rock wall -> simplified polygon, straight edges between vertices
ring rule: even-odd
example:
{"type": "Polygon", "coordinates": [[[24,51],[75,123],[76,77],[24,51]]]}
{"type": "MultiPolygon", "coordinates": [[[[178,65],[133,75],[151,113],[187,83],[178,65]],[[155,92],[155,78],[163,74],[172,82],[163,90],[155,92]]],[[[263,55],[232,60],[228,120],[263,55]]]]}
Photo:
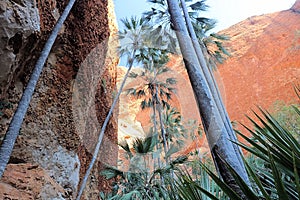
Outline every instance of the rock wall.
{"type": "Polygon", "coordinates": [[[291,9],[279,12],[258,16],[251,17],[220,32],[229,36],[230,40],[223,43],[230,51],[232,55],[224,64],[217,66],[222,79],[222,84],[225,89],[224,95],[224,100],[231,119],[240,122],[249,126],[251,124],[244,115],[254,116],[251,109],[256,110],[256,104],[266,109],[271,109],[277,100],[281,100],[287,103],[293,103],[297,100],[293,85],[300,84],[300,26],[299,22],[300,18],[300,1],[298,0],[291,9]]]}
{"type": "MultiPolygon", "coordinates": [[[[53,47],[40,78],[13,152],[8,166],[0,183],[0,198],[23,199],[74,199],[80,182],[90,162],[93,151],[97,141],[99,131],[112,102],[115,91],[118,58],[115,49],[118,44],[116,37],[117,28],[112,1],[89,0],[76,2],[53,47]]],[[[10,120],[41,50],[52,28],[68,2],[52,0],[40,0],[36,2],[29,0],[16,1],[1,2],[0,20],[8,16],[7,23],[1,23],[1,32],[6,33],[8,37],[1,37],[1,48],[0,55],[7,57],[6,65],[0,65],[8,75],[0,77],[1,97],[1,102],[4,106],[1,110],[0,128],[2,138],[8,126],[10,120]]],[[[99,190],[109,190],[109,184],[99,175],[104,163],[116,165],[117,159],[117,109],[109,123],[98,160],[91,174],[82,199],[99,199],[99,190]]]]}
{"type": "Polygon", "coordinates": [[[18,67],[21,58],[24,53],[22,50],[26,43],[31,43],[36,33],[40,31],[40,22],[39,18],[38,9],[35,1],[1,1],[0,4],[0,53],[1,57],[0,64],[0,98],[5,96],[7,90],[9,86],[13,79],[13,75],[18,67]]]}

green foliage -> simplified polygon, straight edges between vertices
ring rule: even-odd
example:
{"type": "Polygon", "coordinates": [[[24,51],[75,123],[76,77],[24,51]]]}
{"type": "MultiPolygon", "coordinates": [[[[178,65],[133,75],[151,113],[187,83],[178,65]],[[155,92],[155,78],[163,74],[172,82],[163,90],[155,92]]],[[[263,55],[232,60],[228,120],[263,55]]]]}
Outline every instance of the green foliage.
{"type": "MultiPolygon", "coordinates": [[[[206,54],[206,58],[209,65],[213,70],[216,66],[216,63],[223,63],[227,56],[230,56],[230,54],[221,42],[229,39],[228,36],[222,35],[216,33],[212,33],[212,29],[217,25],[215,20],[203,17],[203,12],[207,11],[208,7],[205,0],[198,1],[190,0],[186,0],[190,18],[197,37],[199,41],[201,47],[206,54]]],[[[172,53],[178,52],[178,44],[175,33],[173,29],[173,25],[168,11],[167,4],[166,0],[148,0],[148,2],[152,4],[151,10],[144,13],[144,17],[149,21],[152,27],[152,31],[150,33],[156,46],[154,47],[165,49],[172,53]]]]}
{"type": "Polygon", "coordinates": [[[143,139],[139,138],[135,138],[133,144],[133,149],[134,149],[136,153],[145,154],[153,151],[154,150],[155,142],[155,137],[153,136],[149,136],[143,139]]]}
{"type": "Polygon", "coordinates": [[[164,65],[169,61],[169,59],[166,51],[157,49],[150,48],[146,48],[138,52],[136,59],[143,64],[142,69],[139,73],[132,72],[129,77],[134,79],[138,78],[142,80],[136,87],[127,89],[126,91],[127,95],[131,95],[139,99],[144,99],[141,103],[141,108],[143,109],[154,106],[155,103],[160,104],[164,107],[170,107],[168,101],[171,100],[172,93],[175,93],[175,88],[171,87],[171,86],[176,84],[177,82],[175,78],[168,78],[161,81],[162,78],[158,78],[159,76],[162,77],[162,74],[168,72],[169,68],[164,65]]]}
{"type": "MultiPolygon", "coordinates": [[[[107,194],[103,192],[100,193],[100,199],[150,199],[148,200],[156,199],[163,199],[167,193],[167,189],[170,185],[162,181],[160,177],[171,178],[170,172],[178,165],[184,163],[188,158],[184,156],[176,159],[164,168],[158,169],[151,172],[142,169],[147,169],[146,162],[144,162],[146,166],[139,165],[140,170],[138,172],[131,170],[127,172],[122,171],[114,167],[108,166],[100,174],[109,180],[111,179],[115,180],[112,185],[113,191],[107,194]]],[[[126,149],[126,151],[131,152],[131,155],[138,153],[146,154],[147,152],[151,152],[153,149],[153,139],[149,137],[145,139],[135,139],[133,142],[133,146],[134,152],[132,152],[127,144],[123,144],[122,148],[126,149]]]]}
{"type": "MultiPolygon", "coordinates": [[[[256,114],[258,121],[263,125],[260,125],[252,119],[249,119],[255,124],[255,131],[248,129],[254,138],[249,138],[245,135],[239,132],[240,136],[244,138],[249,144],[240,144],[243,148],[251,153],[251,155],[245,163],[247,170],[252,181],[252,185],[247,185],[243,180],[225,160],[224,162],[236,181],[238,187],[242,189],[243,195],[236,194],[232,188],[225,183],[210,169],[203,164],[199,164],[205,171],[228,197],[224,196],[220,196],[215,199],[264,199],[268,200],[279,199],[285,200],[290,199],[300,199],[300,193],[299,175],[300,169],[300,151],[299,144],[293,136],[284,128],[268,113],[261,109],[262,117],[256,114]],[[248,147],[250,143],[252,147],[248,147]]],[[[200,199],[199,191],[211,194],[213,193],[208,186],[202,186],[199,180],[206,175],[201,174],[201,177],[193,181],[189,173],[184,173],[184,181],[181,180],[183,187],[189,187],[182,190],[177,190],[185,197],[182,199],[200,199]]],[[[300,111],[297,116],[300,117],[300,111]]],[[[210,180],[207,176],[206,179],[210,180]]]]}
{"type": "Polygon", "coordinates": [[[167,9],[167,4],[166,0],[146,0],[152,5],[150,11],[144,12],[144,17],[148,20],[149,24],[152,24],[152,30],[150,33],[153,39],[155,45],[154,47],[167,50],[168,52],[177,53],[178,51],[178,44],[175,32],[172,28],[172,24],[171,22],[169,13],[167,9]]]}
{"type": "Polygon", "coordinates": [[[259,176],[272,196],[278,197],[280,195],[284,195],[284,191],[291,199],[296,198],[299,194],[297,191],[297,184],[295,184],[296,177],[300,170],[300,147],[299,143],[287,129],[281,126],[279,122],[274,119],[269,113],[261,109],[262,117],[255,113],[256,117],[262,125],[260,125],[252,119],[250,119],[255,127],[255,131],[248,129],[253,138],[250,138],[238,132],[238,134],[253,146],[251,147],[241,143],[242,147],[257,157],[257,159],[261,159],[263,163],[263,167],[259,167],[259,176]]]}
{"type": "Polygon", "coordinates": [[[208,7],[205,3],[205,1],[201,0],[203,1],[199,1],[195,3],[192,3],[190,6],[191,9],[197,11],[206,11],[208,7]]]}
{"type": "Polygon", "coordinates": [[[120,57],[126,56],[129,65],[135,61],[136,61],[136,53],[142,50],[146,47],[149,42],[148,32],[152,29],[144,18],[130,17],[132,18],[127,18],[121,19],[121,21],[125,27],[124,30],[122,30],[118,32],[119,40],[121,44],[118,49],[118,50],[120,57]]]}
{"type": "MultiPolygon", "coordinates": [[[[111,194],[100,193],[100,198],[105,199],[228,199],[300,199],[300,193],[299,175],[300,169],[300,152],[299,139],[294,138],[299,136],[299,123],[300,115],[299,106],[295,105],[291,107],[284,107],[273,117],[267,112],[261,109],[262,116],[255,113],[257,120],[249,119],[255,126],[254,130],[244,127],[251,133],[252,138],[236,131],[248,144],[238,144],[251,154],[245,164],[251,180],[251,185],[246,184],[243,180],[225,160],[224,163],[243,194],[236,194],[232,187],[223,182],[211,167],[196,161],[188,162],[186,155],[166,162],[166,166],[158,168],[154,164],[151,172],[147,154],[151,153],[153,161],[160,157],[160,148],[161,138],[158,138],[158,131],[151,137],[133,139],[132,149],[126,141],[121,141],[119,145],[124,149],[130,162],[134,162],[135,166],[131,166],[127,172],[108,166],[101,174],[107,178],[115,180],[112,186],[113,190],[111,194]],[[291,120],[291,124],[286,123],[291,120]]],[[[183,125],[180,113],[170,106],[168,102],[176,90],[171,86],[177,83],[174,78],[159,79],[157,78],[170,70],[164,65],[169,61],[168,52],[176,52],[177,41],[175,36],[167,9],[165,0],[147,0],[155,5],[152,10],[145,13],[146,17],[141,19],[133,18],[123,20],[126,30],[120,32],[120,39],[130,39],[120,49],[121,55],[133,56],[134,60],[142,64],[142,69],[140,73],[131,72],[129,78],[142,80],[138,86],[127,90],[127,94],[143,100],[141,104],[141,108],[153,107],[154,111],[156,105],[160,105],[165,109],[163,115],[163,125],[166,130],[166,136],[169,148],[164,157],[170,159],[172,154],[178,152],[188,131],[183,125]],[[131,55],[133,48],[136,53],[131,55]]],[[[216,22],[201,16],[199,11],[206,11],[205,1],[189,1],[189,13],[200,44],[207,53],[209,66],[215,66],[216,62],[223,62],[224,58],[230,55],[221,42],[228,39],[226,36],[210,33],[216,22]]],[[[294,87],[299,96],[300,87],[294,87]]]]}
{"type": "Polygon", "coordinates": [[[188,132],[183,123],[181,113],[175,108],[169,108],[167,107],[164,112],[163,115],[163,122],[165,127],[167,140],[170,147],[168,155],[168,157],[172,154],[173,154],[182,149],[189,135],[188,132]]]}
{"type": "MultiPolygon", "coordinates": [[[[251,138],[239,132],[238,133],[248,144],[238,144],[252,154],[244,161],[251,181],[251,185],[247,185],[243,180],[225,160],[224,162],[241,190],[243,194],[236,194],[233,189],[221,180],[215,173],[211,167],[197,161],[187,161],[186,157],[176,159],[164,168],[156,169],[153,174],[158,174],[164,179],[155,179],[156,184],[151,186],[155,192],[147,195],[141,193],[137,194],[136,190],[129,190],[127,196],[134,195],[138,199],[219,199],[264,199],[268,200],[283,199],[298,199],[300,196],[300,185],[299,181],[300,163],[300,145],[290,132],[286,129],[267,112],[260,108],[261,116],[255,113],[257,120],[250,119],[255,127],[254,131],[246,127],[253,137],[251,138]],[[171,171],[176,175],[172,177],[171,171]]],[[[115,175],[121,176],[119,171],[107,171],[107,177],[111,177],[115,175]]],[[[300,117],[300,113],[298,109],[297,116],[300,117]]],[[[149,183],[154,179],[152,176],[149,183]]]]}

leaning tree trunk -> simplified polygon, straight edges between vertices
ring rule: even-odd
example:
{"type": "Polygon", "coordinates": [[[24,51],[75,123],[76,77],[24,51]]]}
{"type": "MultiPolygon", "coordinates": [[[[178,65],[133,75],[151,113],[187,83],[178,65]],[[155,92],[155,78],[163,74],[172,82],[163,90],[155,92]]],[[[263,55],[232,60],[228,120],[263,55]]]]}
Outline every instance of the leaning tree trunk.
{"type": "MultiPolygon", "coordinates": [[[[203,71],[203,73],[206,79],[214,100],[215,100],[217,107],[222,119],[225,126],[228,134],[229,134],[229,139],[233,141],[237,141],[237,139],[236,135],[233,130],[229,117],[227,113],[224,105],[216,82],[214,78],[213,72],[212,72],[210,67],[208,66],[205,58],[203,54],[202,48],[200,46],[199,41],[196,35],[192,24],[190,19],[185,1],[186,0],[181,0],[182,9],[183,9],[184,16],[187,26],[188,31],[193,43],[197,56],[199,62],[203,71]]],[[[242,152],[240,148],[237,144],[232,143],[233,146],[238,157],[240,162],[240,166],[243,171],[241,174],[246,174],[246,170],[241,156],[242,152]]],[[[247,176],[242,178],[249,184],[250,186],[250,184],[249,180],[247,176]]]]}
{"type": "Polygon", "coordinates": [[[199,110],[203,125],[213,157],[221,175],[225,182],[231,186],[240,194],[240,190],[234,182],[230,173],[224,166],[223,161],[220,157],[228,162],[237,172],[246,182],[248,177],[244,169],[241,165],[240,156],[239,158],[230,140],[228,129],[226,123],[222,120],[222,116],[218,109],[216,101],[210,89],[205,76],[203,72],[194,47],[193,42],[189,34],[180,9],[177,0],[167,0],[172,22],[176,32],[176,34],[187,71],[194,93],[199,110]]]}
{"type": "Polygon", "coordinates": [[[16,140],[19,134],[23,120],[28,109],[33,94],[39,78],[46,60],[47,59],[52,47],[61,28],[76,0],[70,0],[68,4],[62,14],[60,18],[59,18],[48,39],[35,66],[29,81],[24,91],[15,113],[11,121],[7,132],[6,133],[0,148],[0,179],[3,174],[8,162],[10,157],[16,140]]]}

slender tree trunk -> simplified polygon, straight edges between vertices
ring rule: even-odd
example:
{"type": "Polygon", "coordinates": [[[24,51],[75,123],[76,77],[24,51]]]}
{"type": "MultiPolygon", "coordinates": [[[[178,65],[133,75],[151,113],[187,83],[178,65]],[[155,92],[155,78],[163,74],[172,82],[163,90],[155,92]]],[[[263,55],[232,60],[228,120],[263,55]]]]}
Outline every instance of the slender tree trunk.
{"type": "MultiPolygon", "coordinates": [[[[233,130],[229,117],[227,113],[224,105],[216,82],[212,71],[210,67],[208,66],[205,58],[201,47],[199,43],[200,42],[197,37],[190,19],[185,1],[181,0],[181,3],[184,14],[185,20],[187,25],[188,31],[191,37],[199,62],[202,67],[201,68],[205,77],[207,81],[211,92],[216,103],[217,107],[222,119],[227,131],[230,140],[234,141],[238,141],[236,135],[233,130]]],[[[245,166],[244,165],[242,158],[241,159],[242,152],[239,146],[233,143],[232,143],[240,163],[241,167],[243,170],[242,174],[246,174],[245,166]]],[[[249,184],[250,184],[248,177],[243,177],[245,181],[249,184]]]]}
{"type": "Polygon", "coordinates": [[[166,134],[163,121],[162,116],[162,111],[159,97],[158,96],[158,89],[156,85],[155,86],[155,95],[157,111],[158,111],[160,125],[161,133],[163,139],[163,143],[165,155],[166,164],[170,163],[169,162],[169,160],[167,156],[168,148],[166,136],[166,134]]]}
{"type": "Polygon", "coordinates": [[[198,106],[204,129],[213,157],[222,177],[226,183],[232,186],[235,191],[240,192],[240,190],[233,181],[234,181],[228,170],[224,168],[223,161],[219,159],[220,157],[228,162],[243,178],[247,181],[247,174],[243,174],[245,168],[241,168],[240,162],[231,141],[229,141],[229,133],[223,121],[217,105],[210,89],[207,81],[201,68],[201,64],[199,61],[194,45],[182,16],[177,0],[167,0],[172,22],[175,29],[184,61],[190,80],[198,106]]]}
{"type": "Polygon", "coordinates": [[[0,179],[3,174],[8,162],[10,157],[16,140],[20,130],[24,118],[29,106],[33,94],[44,65],[46,60],[47,59],[53,45],[62,26],[74,4],[76,0],[70,0],[64,11],[58,20],[49,37],[46,43],[36,64],[29,81],[24,91],[15,113],[11,121],[7,131],[1,145],[0,152],[0,179]]]}
{"type": "MultiPolygon", "coordinates": [[[[154,132],[156,135],[157,141],[159,141],[158,136],[157,128],[156,115],[156,106],[154,97],[152,94],[153,113],[153,115],[154,121],[153,119],[154,128],[154,132]]],[[[160,156],[160,154],[157,159],[159,169],[160,168],[162,167],[161,165],[160,156]]],[[[156,148],[157,150],[159,149],[158,144],[156,144],[156,148]]],[[[155,171],[155,166],[154,169],[155,171]]]]}
{"type": "Polygon", "coordinates": [[[132,57],[130,61],[129,62],[129,67],[125,75],[118,92],[107,115],[103,124],[99,135],[97,144],[94,151],[92,159],[86,172],[81,184],[76,200],[80,200],[82,194],[86,185],[88,178],[93,167],[96,161],[101,145],[104,135],[105,131],[111,116],[114,109],[118,101],[119,97],[122,92],[123,88],[131,70],[132,66],[133,66],[134,58],[136,51],[135,49],[132,54],[132,57]]]}

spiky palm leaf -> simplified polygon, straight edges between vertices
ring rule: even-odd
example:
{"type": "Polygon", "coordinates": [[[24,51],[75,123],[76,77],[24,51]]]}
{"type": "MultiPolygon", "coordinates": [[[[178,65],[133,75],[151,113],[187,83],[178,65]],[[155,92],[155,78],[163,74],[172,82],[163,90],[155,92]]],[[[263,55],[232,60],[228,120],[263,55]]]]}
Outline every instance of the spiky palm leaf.
{"type": "Polygon", "coordinates": [[[245,149],[260,159],[265,163],[261,171],[259,171],[260,178],[268,185],[270,191],[274,191],[277,196],[283,194],[283,190],[292,198],[296,198],[299,194],[297,190],[298,184],[294,183],[300,171],[300,145],[290,132],[283,127],[266,111],[260,108],[260,112],[262,113],[262,117],[255,113],[255,115],[262,125],[252,119],[249,118],[255,126],[255,131],[248,128],[253,138],[249,138],[239,132],[237,133],[248,142],[253,147],[243,144],[239,144],[245,149]],[[283,176],[283,187],[279,184],[283,176]],[[278,174],[281,174],[280,181],[278,174]]]}
{"type": "MultiPolygon", "coordinates": [[[[236,194],[232,188],[225,183],[208,168],[203,164],[201,164],[201,168],[208,174],[229,198],[234,199],[264,199],[268,200],[283,199],[300,199],[299,166],[300,158],[299,153],[299,144],[293,136],[281,126],[279,124],[269,113],[261,109],[260,110],[263,116],[263,118],[256,114],[260,124],[252,119],[249,119],[255,124],[255,130],[248,129],[254,137],[250,139],[245,135],[239,132],[239,134],[253,147],[243,144],[239,144],[245,149],[254,155],[248,161],[244,161],[248,172],[252,181],[252,186],[247,185],[243,180],[225,160],[225,164],[234,178],[239,188],[241,188],[242,194],[236,194]]],[[[205,186],[199,182],[199,179],[195,180],[192,179],[188,172],[178,175],[178,179],[176,181],[177,186],[175,191],[179,193],[180,199],[200,199],[199,191],[202,194],[213,194],[213,192],[209,190],[209,187],[205,186]]],[[[221,197],[226,199],[226,197],[221,197]]]]}
{"type": "Polygon", "coordinates": [[[138,18],[133,16],[130,18],[126,18],[120,19],[124,26],[124,29],[119,31],[118,35],[120,40],[119,53],[120,57],[128,56],[128,60],[132,60],[132,55],[131,55],[133,50],[136,50],[136,52],[143,50],[148,42],[149,42],[149,38],[147,35],[151,29],[151,28],[145,19],[146,18],[138,18]]]}
{"type": "Polygon", "coordinates": [[[135,138],[133,141],[133,147],[136,153],[142,154],[146,154],[152,152],[154,150],[155,142],[156,144],[155,137],[153,136],[148,136],[145,138],[135,138]]]}

